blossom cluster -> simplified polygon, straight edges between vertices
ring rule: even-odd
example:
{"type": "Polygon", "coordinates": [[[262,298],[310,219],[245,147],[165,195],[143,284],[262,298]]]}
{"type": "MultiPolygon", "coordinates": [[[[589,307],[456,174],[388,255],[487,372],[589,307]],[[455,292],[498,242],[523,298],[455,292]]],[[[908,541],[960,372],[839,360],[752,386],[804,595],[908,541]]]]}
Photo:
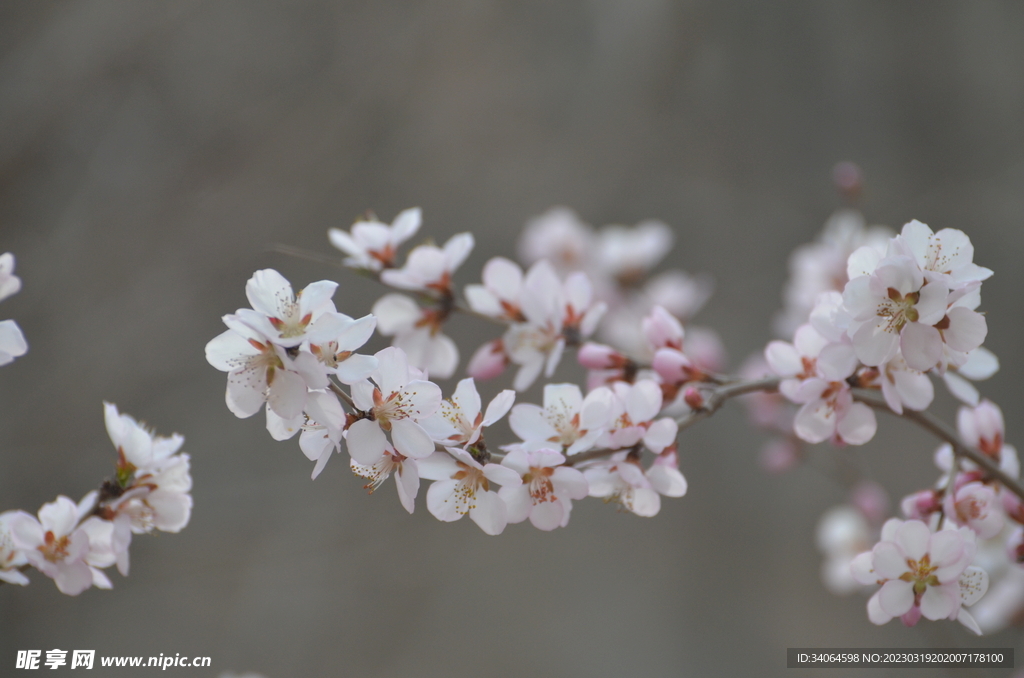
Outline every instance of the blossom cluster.
{"type": "MultiPolygon", "coordinates": [[[[942,474],[935,486],[902,501],[906,520],[884,521],[887,501],[879,484],[861,480],[851,490],[851,504],[828,513],[818,530],[825,582],[834,591],[846,593],[881,584],[867,604],[871,622],[955,619],[977,632],[984,623],[985,595],[992,569],[986,541],[1001,538],[1014,565],[1024,562],[1024,526],[1007,536],[1010,523],[1024,524],[1016,451],[1002,442],[1002,414],[970,383],[993,375],[999,362],[983,345],[988,325],[979,311],[981,283],[993,273],[973,262],[973,245],[964,233],[911,221],[897,235],[883,227],[868,227],[859,213],[847,209],[832,217],[821,239],[794,252],[776,339],[736,377],[722,376],[726,358],[716,333],[689,323],[711,293],[709,281],[677,270],[651,275],[673,242],[670,228],[656,221],[594,229],[563,207],[529,221],[520,242],[520,263],[498,256],[484,263],[479,281],[458,288],[454,279],[475,246],[472,233],[455,234],[443,245],[419,244],[402,259],[402,246],[419,232],[423,217],[419,209],[404,210],[389,225],[368,214],[348,230],[330,229],[329,241],[346,254],[341,263],[392,288],[358,321],[338,311],[331,299],[338,285],[324,279],[298,292],[275,270],[256,271],[245,288],[251,307],[223,317],[228,329],[205,347],[209,363],[228,374],[226,405],[241,418],[265,408],[268,430],[277,440],[296,436],[317,477],[332,454],[347,451],[350,467],[372,493],[394,475],[400,504],[412,514],[424,480],[427,511],[448,523],[467,515],[487,534],[498,535],[511,523],[526,522],[544,531],[568,525],[574,501],[596,496],[642,517],[658,514],[663,496],[681,497],[688,489],[679,465],[679,431],[716,411],[727,398],[746,394],[755,423],[777,434],[765,458],[769,467],[781,470],[806,455],[805,444],[862,445],[876,436],[875,409],[923,416],[935,396],[932,379],[941,379],[963,403],[957,435],[935,455],[942,474]],[[460,312],[502,327],[466,361],[465,374],[446,398],[440,381],[455,376],[463,359],[445,323],[460,312]],[[571,349],[587,373],[585,387],[557,378],[562,356],[571,349]],[[477,384],[499,376],[515,365],[509,388],[500,391],[485,405],[477,384]],[[370,355],[357,354],[376,329],[391,345],[370,355]],[[516,402],[538,379],[544,382],[541,404],[516,402]],[[493,427],[506,417],[514,438],[499,441],[493,427]]],[[[1018,579],[1024,608],[1024,575],[1018,579]]]]}
{"type": "MultiPolygon", "coordinates": [[[[620,359],[596,344],[582,342],[595,331],[608,305],[597,298],[589,275],[580,269],[563,273],[547,260],[536,261],[527,269],[498,256],[485,264],[481,283],[468,285],[460,296],[452,277],[474,246],[471,234],[454,235],[442,248],[428,243],[413,248],[400,266],[400,246],[420,229],[420,210],[405,210],[389,225],[368,217],[347,231],[332,228],[329,240],[347,254],[344,264],[376,278],[384,285],[419,295],[415,299],[399,292],[386,294],[373,305],[373,313],[356,321],[338,312],[331,299],[337,283],[319,280],[294,293],[291,284],[273,269],[257,271],[245,287],[251,307],[223,317],[228,329],[208,343],[205,354],[212,366],[228,373],[226,404],[236,416],[248,417],[265,407],[269,432],[279,440],[300,433],[300,448],[314,464],[314,479],[332,455],[345,447],[353,473],[366,479],[371,493],[394,475],[401,506],[412,513],[422,480],[434,481],[426,493],[426,508],[441,521],[454,521],[466,514],[488,534],[500,534],[508,523],[529,522],[548,531],[567,524],[573,501],[595,495],[645,517],[659,512],[661,496],[682,496],[686,491],[675,444],[677,424],[667,410],[689,411],[680,394],[680,385],[694,380],[700,370],[682,370],[678,360],[669,369],[595,370],[601,374],[586,395],[576,384],[546,383],[542,405],[515,403],[517,395],[542,375],[551,378],[566,347],[578,347],[583,364],[620,359]],[[453,341],[443,333],[444,322],[457,310],[504,325],[503,336],[484,346],[469,363],[468,372],[447,399],[432,379],[452,376],[460,358],[453,341]],[[476,382],[500,375],[507,364],[519,365],[511,389],[502,390],[484,407],[476,382]],[[487,430],[506,416],[517,440],[494,446],[487,430]],[[376,328],[393,344],[371,356],[357,354],[376,328]]],[[[649,356],[664,348],[690,366],[681,351],[684,332],[680,320],[658,305],[642,320],[644,348],[649,356]]]]}
{"type": "MultiPolygon", "coordinates": [[[[110,589],[113,585],[102,569],[115,565],[124,577],[129,571],[129,548],[133,535],[155,531],[178,532],[189,523],[192,505],[189,455],[179,452],[185,438],[176,434],[168,438],[155,435],[129,415],[119,413],[115,405],[105,402],[104,411],[107,432],[117,451],[114,477],[104,482],[99,490],[90,492],[78,502],[62,495],[41,507],[36,516],[20,510],[0,512],[0,583],[26,585],[30,582],[23,572],[31,566],[54,580],[59,590],[67,595],[77,595],[92,586],[110,589]]],[[[14,320],[0,321],[0,364],[4,364],[27,352],[27,342],[14,320]]],[[[0,255],[0,299],[20,290],[20,279],[13,275],[13,255],[0,255]]]]}
{"type": "Polygon", "coordinates": [[[761,363],[748,369],[772,372],[780,378],[779,395],[758,395],[750,404],[755,422],[780,436],[768,449],[769,466],[778,470],[799,461],[803,444],[829,441],[840,446],[864,444],[876,434],[874,408],[885,407],[897,414],[925,412],[935,396],[932,377],[941,378],[953,396],[964,402],[957,419],[957,437],[936,450],[935,460],[940,472],[934,486],[905,497],[899,505],[906,520],[892,519],[882,524],[885,491],[862,481],[851,488],[851,503],[828,511],[819,524],[818,544],[825,557],[821,575],[829,588],[840,595],[881,585],[868,600],[868,619],[879,625],[899,617],[905,625],[913,626],[921,619],[956,619],[978,634],[1008,624],[1007,597],[983,597],[991,578],[1018,590],[1015,610],[1024,609],[1024,559],[1016,552],[1024,538],[1019,496],[1005,486],[1020,477],[1016,450],[1004,442],[1003,416],[997,405],[982,398],[971,381],[988,378],[999,368],[995,356],[981,345],[988,331],[985,317],[978,312],[981,285],[993,272],[974,263],[972,244],[965,233],[951,228],[935,232],[917,220],[907,223],[896,236],[883,227],[867,227],[858,212],[843,210],[831,218],[819,242],[799,248],[791,260],[791,275],[777,329],[792,340],[769,342],[761,363]],[[965,457],[969,450],[989,461],[984,469],[965,457]]]}

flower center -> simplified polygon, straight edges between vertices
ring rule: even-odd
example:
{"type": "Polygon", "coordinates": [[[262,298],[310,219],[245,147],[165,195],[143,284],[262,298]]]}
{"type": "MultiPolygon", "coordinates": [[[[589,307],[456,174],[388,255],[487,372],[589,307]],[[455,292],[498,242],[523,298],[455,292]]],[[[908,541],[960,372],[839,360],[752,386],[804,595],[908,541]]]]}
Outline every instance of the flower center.
{"type": "Polygon", "coordinates": [[[876,313],[878,317],[889,319],[882,329],[895,334],[899,333],[908,322],[916,322],[920,315],[915,307],[920,297],[920,292],[911,292],[904,296],[897,289],[889,287],[887,291],[889,297],[879,305],[876,313]]]}
{"type": "Polygon", "coordinates": [[[553,485],[550,479],[554,472],[554,468],[546,467],[530,467],[529,473],[524,474],[523,479],[524,483],[528,485],[529,490],[534,503],[539,503],[555,501],[559,498],[555,497],[553,485]]]}
{"type": "Polygon", "coordinates": [[[940,584],[934,572],[939,568],[931,564],[929,554],[925,554],[919,562],[911,559],[907,559],[907,563],[909,571],[900,576],[901,580],[913,584],[913,590],[917,599],[925,592],[927,586],[939,586],[940,584]]]}
{"type": "Polygon", "coordinates": [[[67,535],[60,538],[56,538],[52,531],[47,531],[44,537],[44,544],[37,548],[46,560],[52,563],[57,563],[62,561],[69,556],[67,549],[69,545],[69,539],[67,535]]]}
{"type": "Polygon", "coordinates": [[[451,477],[458,481],[454,493],[456,504],[456,511],[464,515],[476,507],[475,500],[477,489],[482,488],[485,492],[489,490],[489,483],[482,470],[460,461],[456,462],[460,469],[451,477]]]}

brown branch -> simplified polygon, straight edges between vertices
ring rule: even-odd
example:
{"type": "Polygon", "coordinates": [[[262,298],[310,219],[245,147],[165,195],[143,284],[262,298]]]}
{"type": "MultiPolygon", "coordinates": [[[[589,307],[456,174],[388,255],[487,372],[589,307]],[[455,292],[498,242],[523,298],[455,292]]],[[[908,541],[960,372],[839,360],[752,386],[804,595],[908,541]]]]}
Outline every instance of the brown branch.
{"type": "Polygon", "coordinates": [[[1024,499],[1024,490],[1019,481],[1010,477],[988,456],[965,444],[955,431],[944,422],[929,412],[905,409],[902,415],[893,412],[886,403],[869,392],[857,390],[854,394],[855,399],[875,409],[886,411],[915,423],[952,446],[954,454],[954,466],[950,474],[956,474],[956,458],[965,457],[983,469],[993,478],[1022,499],[1024,499]]]}

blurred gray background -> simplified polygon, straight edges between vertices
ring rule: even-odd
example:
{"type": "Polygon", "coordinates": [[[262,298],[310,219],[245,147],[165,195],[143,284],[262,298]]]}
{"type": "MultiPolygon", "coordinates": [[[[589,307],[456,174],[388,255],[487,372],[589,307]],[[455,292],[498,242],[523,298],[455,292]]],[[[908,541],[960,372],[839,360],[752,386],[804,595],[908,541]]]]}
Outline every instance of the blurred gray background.
{"type": "MultiPolygon", "coordinates": [[[[593,500],[577,503],[569,528],[546,534],[521,524],[489,538],[469,521],[439,524],[420,503],[411,517],[400,506],[391,483],[368,497],[339,456],[314,483],[296,441],[274,443],[259,416],[239,421],[223,405],[225,376],[204,362],[203,345],[224,329],[219,317],[245,305],[244,283],[256,268],[277,267],[299,287],[324,277],[339,280],[338,309],[355,316],[368,312],[378,288],[345,271],[272,253],[275,242],[333,254],[325,235],[371,207],[386,221],[410,205],[424,208],[424,237],[474,230],[478,246],[458,282],[472,282],[489,256],[511,253],[523,221],[557,203],[571,206],[593,225],[659,218],[676,228],[677,243],[666,264],[714,275],[718,291],[697,320],[721,331],[734,365],[768,341],[791,249],[813,238],[840,200],[831,186],[830,168],[841,159],[860,163],[868,180],[862,206],[870,221],[897,227],[912,218],[969,232],[978,262],[997,271],[984,288],[992,348],[1004,366],[982,389],[1005,409],[1009,440],[1020,445],[1024,182],[1024,4],[1001,3],[567,1],[563,2],[181,2],[8,2],[0,5],[0,251],[14,251],[24,290],[0,304],[0,318],[16,318],[29,340],[29,354],[0,371],[0,509],[36,509],[60,493],[79,498],[112,471],[113,453],[102,422],[104,398],[165,433],[181,432],[193,461],[195,512],[184,532],[134,539],[130,578],[111,573],[116,589],[66,597],[37,572],[30,587],[0,586],[0,674],[10,675],[17,649],[95,649],[99,655],[209,655],[214,669],[174,669],[184,676],[253,669],[268,676],[578,676],[785,675],[786,647],[1014,646],[1024,650],[1018,629],[975,641],[955,623],[875,627],[866,620],[863,597],[835,598],[820,584],[813,529],[822,510],[846,500],[840,487],[812,468],[769,477],[755,463],[763,435],[750,430],[738,405],[684,434],[680,448],[689,496],[666,502],[656,519],[640,519],[593,500]]],[[[882,420],[879,438],[853,456],[897,497],[934,481],[933,441],[899,421],[882,420]]],[[[492,328],[458,318],[464,360],[492,328]]],[[[822,447],[813,461],[828,470],[836,453],[822,447]]],[[[955,408],[945,396],[935,406],[949,417],[955,408]]],[[[578,376],[567,360],[558,376],[578,376]]],[[[485,398],[508,383],[487,383],[485,398]]]]}

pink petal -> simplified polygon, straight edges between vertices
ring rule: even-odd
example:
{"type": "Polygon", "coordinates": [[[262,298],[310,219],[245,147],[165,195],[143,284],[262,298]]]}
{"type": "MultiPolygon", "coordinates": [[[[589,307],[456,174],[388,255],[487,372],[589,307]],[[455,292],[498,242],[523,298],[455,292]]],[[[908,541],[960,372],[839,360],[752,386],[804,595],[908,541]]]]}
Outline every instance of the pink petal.
{"type": "Polygon", "coordinates": [[[985,317],[974,311],[958,307],[950,310],[948,314],[951,326],[941,334],[948,345],[954,350],[967,352],[977,349],[983,342],[987,334],[987,323],[985,317]]]}
{"type": "Polygon", "coordinates": [[[929,370],[937,364],[942,354],[942,338],[938,330],[931,326],[916,322],[906,324],[900,335],[900,347],[905,361],[910,368],[923,372],[929,370]]]}
{"type": "Polygon", "coordinates": [[[901,616],[911,609],[914,603],[913,584],[896,579],[886,582],[878,592],[879,604],[883,612],[893,617],[901,616]]]}
{"type": "Polygon", "coordinates": [[[879,594],[877,591],[869,600],[867,606],[869,620],[876,625],[883,625],[889,622],[894,617],[885,612],[882,608],[879,601],[879,594]]]}
{"type": "Polygon", "coordinates": [[[960,602],[955,584],[940,586],[928,586],[921,598],[920,607],[922,615],[926,618],[934,621],[949,617],[956,609],[960,602]]]}
{"type": "Polygon", "coordinates": [[[908,520],[896,530],[894,541],[900,548],[907,559],[920,561],[928,551],[932,534],[928,527],[920,520],[908,520]]]}
{"type": "Polygon", "coordinates": [[[872,568],[876,574],[875,579],[897,579],[908,571],[907,557],[895,542],[883,541],[876,544],[872,552],[872,568]]]}
{"type": "Polygon", "coordinates": [[[877,429],[877,422],[873,411],[865,404],[857,402],[851,405],[842,418],[838,421],[836,430],[843,441],[852,445],[861,445],[871,440],[874,436],[877,429]]]}

